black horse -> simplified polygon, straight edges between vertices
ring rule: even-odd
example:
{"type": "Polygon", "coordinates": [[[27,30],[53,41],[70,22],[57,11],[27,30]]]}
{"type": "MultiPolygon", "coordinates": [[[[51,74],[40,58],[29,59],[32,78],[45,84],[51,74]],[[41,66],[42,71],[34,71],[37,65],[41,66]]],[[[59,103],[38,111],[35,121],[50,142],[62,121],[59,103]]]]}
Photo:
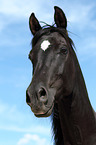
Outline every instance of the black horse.
{"type": "Polygon", "coordinates": [[[54,135],[55,145],[96,145],[96,116],[88,98],[88,96],[85,84],[81,70],[74,50],[74,46],[72,41],[69,37],[66,29],[67,25],[67,20],[64,13],[60,8],[55,6],[55,11],[54,18],[56,26],[49,26],[43,29],[39,23],[33,12],[30,17],[29,22],[30,29],[34,37],[32,41],[32,49],[30,52],[29,57],[33,64],[33,78],[26,92],[26,102],[31,108],[36,117],[45,117],[52,116],[52,126],[54,135]]]}

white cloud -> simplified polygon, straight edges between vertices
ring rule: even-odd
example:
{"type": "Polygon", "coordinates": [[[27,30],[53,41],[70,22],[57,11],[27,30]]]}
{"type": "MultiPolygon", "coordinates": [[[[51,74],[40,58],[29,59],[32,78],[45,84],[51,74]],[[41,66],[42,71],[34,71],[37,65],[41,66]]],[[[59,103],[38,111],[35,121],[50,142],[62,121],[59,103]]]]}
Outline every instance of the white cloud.
{"type": "Polygon", "coordinates": [[[88,56],[96,56],[96,40],[95,36],[93,37],[94,36],[90,37],[85,38],[85,39],[82,44],[83,46],[84,44],[84,49],[80,49],[80,51],[84,56],[86,54],[88,56]]]}
{"type": "MultiPolygon", "coordinates": [[[[35,126],[36,125],[32,126],[30,124],[30,128],[28,125],[28,127],[21,127],[20,125],[18,126],[14,125],[14,122],[12,126],[12,124],[5,124],[1,125],[3,124],[0,125],[0,129],[9,131],[13,131],[17,132],[26,133],[26,132],[38,134],[50,136],[48,135],[52,133],[51,132],[50,128],[42,126],[37,125],[35,126]]],[[[26,126],[26,122],[25,125],[26,126]]]]}
{"type": "Polygon", "coordinates": [[[0,104],[0,114],[4,113],[6,110],[6,106],[2,104],[0,104]]]}
{"type": "MultiPolygon", "coordinates": [[[[6,15],[14,15],[19,17],[23,16],[21,17],[25,17],[29,16],[29,15],[32,11],[36,13],[37,12],[39,11],[39,12],[40,13],[39,9],[40,11],[40,9],[44,3],[44,0],[40,1],[36,0],[35,1],[27,0],[23,0],[23,2],[19,0],[7,0],[9,1],[5,0],[1,0],[0,3],[0,13],[2,13],[6,15]]],[[[47,1],[46,4],[47,6],[47,1]]]]}
{"type": "Polygon", "coordinates": [[[2,124],[4,124],[4,122],[6,127],[6,120],[7,120],[8,125],[12,123],[12,122],[16,123],[20,123],[24,118],[25,120],[24,114],[19,111],[16,106],[17,105],[10,105],[10,107],[7,103],[5,104],[1,102],[0,103],[0,117],[1,115],[0,119],[1,117],[0,122],[0,124],[3,128],[2,124]]]}
{"type": "MultiPolygon", "coordinates": [[[[24,110],[18,110],[16,106],[5,104],[4,103],[0,101],[0,129],[9,131],[22,132],[27,133],[25,132],[34,133],[38,134],[36,133],[47,135],[51,134],[50,133],[50,124],[48,122],[48,118],[45,119],[48,126],[44,126],[44,124],[43,122],[43,125],[40,125],[40,120],[39,118],[37,122],[36,121],[36,117],[32,115],[32,112],[28,113],[28,109],[26,113],[25,107],[24,110]],[[38,122],[39,120],[39,122],[37,125],[36,123],[38,122]]],[[[40,119],[44,122],[44,118],[42,119],[40,119]]]]}
{"type": "Polygon", "coordinates": [[[82,22],[83,24],[82,20],[87,19],[91,10],[92,10],[93,6],[94,5],[86,5],[78,4],[80,5],[75,5],[76,9],[71,9],[69,16],[69,20],[72,22],[79,23],[77,22],[82,22]]]}
{"type": "Polygon", "coordinates": [[[38,4],[36,7],[36,2],[28,0],[29,1],[23,0],[23,2],[19,0],[1,0],[0,3],[0,33],[5,27],[6,29],[7,25],[11,23],[17,21],[15,20],[20,21],[21,21],[26,19],[30,17],[29,16],[32,11],[32,9],[37,9],[38,11],[38,4]]]}
{"type": "Polygon", "coordinates": [[[94,59],[95,61],[96,53],[96,44],[95,35],[93,35],[89,33],[90,34],[86,36],[82,36],[80,40],[79,38],[78,41],[76,45],[77,50],[76,53],[81,62],[85,63],[83,62],[86,61],[94,59]],[[90,36],[91,35],[93,36],[90,36]]]}
{"type": "Polygon", "coordinates": [[[75,27],[75,29],[78,28],[80,32],[82,29],[84,32],[84,28],[85,29],[88,27],[93,27],[94,25],[94,20],[93,22],[92,17],[94,14],[94,4],[90,3],[92,4],[86,4],[86,5],[79,3],[77,4],[76,2],[74,5],[75,8],[72,7],[71,10],[69,5],[70,12],[69,10],[68,14],[68,19],[69,23],[67,23],[71,26],[70,24],[72,24],[72,28],[73,27],[75,27]],[[74,26],[73,25],[74,24],[74,26]]]}
{"type": "MultiPolygon", "coordinates": [[[[35,13],[37,18],[41,21],[44,21],[49,23],[51,25],[54,20],[54,13],[52,13],[54,9],[54,2],[45,1],[43,0],[40,1],[36,0],[35,1],[27,0],[29,1],[23,0],[23,4],[21,0],[1,0],[0,3],[0,13],[5,15],[8,16],[7,22],[6,19],[2,20],[1,19],[0,28],[1,29],[9,23],[11,23],[12,18],[14,22],[15,20],[19,19],[21,22],[22,18],[24,21],[26,18],[28,22],[28,20],[30,15],[33,11],[35,13]],[[43,6],[43,11],[42,9],[43,6]],[[45,8],[46,6],[46,10],[45,8]]],[[[62,8],[65,12],[65,9],[67,14],[68,12],[68,17],[67,15],[68,20],[70,23],[74,23],[79,27],[85,27],[88,23],[91,17],[93,11],[92,11],[94,7],[94,3],[84,5],[83,3],[77,2],[79,3],[74,2],[73,4],[66,1],[65,2],[63,7],[63,2],[60,4],[62,8]]],[[[59,5],[57,4],[55,3],[55,5],[59,5]]],[[[93,23],[91,22],[92,24],[90,25],[93,25],[93,23]]]]}
{"type": "MultiPolygon", "coordinates": [[[[28,2],[27,2],[24,0],[22,4],[21,1],[17,0],[12,0],[14,1],[10,0],[9,1],[5,0],[1,0],[0,5],[0,12],[6,15],[13,15],[17,16],[18,14],[18,17],[22,15],[24,16],[24,12],[23,14],[24,10],[24,7],[25,9],[28,5],[28,2]]],[[[26,12],[26,9],[25,10],[26,12]]]]}
{"type": "Polygon", "coordinates": [[[30,143],[33,144],[40,145],[38,144],[44,145],[46,145],[44,144],[48,145],[47,142],[48,141],[44,138],[40,138],[38,135],[34,134],[25,134],[23,138],[22,138],[18,141],[17,145],[29,145],[30,143]]]}

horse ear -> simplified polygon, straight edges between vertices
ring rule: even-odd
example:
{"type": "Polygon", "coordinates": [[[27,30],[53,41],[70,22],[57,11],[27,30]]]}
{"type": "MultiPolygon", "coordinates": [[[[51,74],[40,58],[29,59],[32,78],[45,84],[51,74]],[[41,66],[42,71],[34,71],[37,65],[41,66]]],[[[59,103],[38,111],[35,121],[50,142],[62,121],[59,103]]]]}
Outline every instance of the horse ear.
{"type": "Polygon", "coordinates": [[[34,13],[32,13],[29,19],[29,26],[31,31],[34,36],[38,30],[39,31],[41,29],[42,29],[39,23],[39,22],[35,16],[34,13]]]}
{"type": "Polygon", "coordinates": [[[54,8],[55,10],[54,19],[57,26],[57,27],[61,27],[66,29],[67,25],[67,20],[65,15],[63,11],[61,11],[63,10],[58,7],[56,5],[54,8]]]}

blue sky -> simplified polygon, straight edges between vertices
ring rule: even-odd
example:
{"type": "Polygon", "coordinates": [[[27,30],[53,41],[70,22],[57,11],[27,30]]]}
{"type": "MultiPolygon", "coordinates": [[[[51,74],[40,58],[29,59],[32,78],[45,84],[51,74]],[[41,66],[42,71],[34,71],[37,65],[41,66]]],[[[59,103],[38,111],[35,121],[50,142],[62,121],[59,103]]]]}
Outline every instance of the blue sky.
{"type": "Polygon", "coordinates": [[[93,107],[96,112],[96,0],[60,0],[62,1],[54,0],[22,0],[24,1],[16,0],[0,0],[0,145],[41,145],[39,144],[46,145],[52,145],[53,143],[52,139],[51,124],[51,118],[39,119],[35,117],[26,103],[26,90],[31,80],[32,76],[32,67],[31,63],[28,59],[28,54],[31,49],[30,43],[32,38],[32,36],[29,30],[29,17],[32,11],[40,21],[44,21],[51,24],[55,21],[53,19],[54,11],[53,7],[56,5],[62,8],[67,16],[68,24],[68,30],[73,33],[69,33],[69,35],[73,40],[75,44],[76,48],[76,53],[78,57],[83,73],[88,91],[89,97],[91,101],[93,107]]]}

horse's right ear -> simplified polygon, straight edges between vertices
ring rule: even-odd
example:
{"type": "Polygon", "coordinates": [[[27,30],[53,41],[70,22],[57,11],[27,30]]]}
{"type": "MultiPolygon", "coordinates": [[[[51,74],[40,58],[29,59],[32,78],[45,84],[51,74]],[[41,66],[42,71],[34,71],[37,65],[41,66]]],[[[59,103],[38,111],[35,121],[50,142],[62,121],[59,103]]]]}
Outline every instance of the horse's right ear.
{"type": "Polygon", "coordinates": [[[42,29],[39,23],[39,22],[35,16],[34,13],[32,13],[29,19],[29,26],[31,31],[34,36],[38,30],[39,31],[41,29],[42,29]]]}

